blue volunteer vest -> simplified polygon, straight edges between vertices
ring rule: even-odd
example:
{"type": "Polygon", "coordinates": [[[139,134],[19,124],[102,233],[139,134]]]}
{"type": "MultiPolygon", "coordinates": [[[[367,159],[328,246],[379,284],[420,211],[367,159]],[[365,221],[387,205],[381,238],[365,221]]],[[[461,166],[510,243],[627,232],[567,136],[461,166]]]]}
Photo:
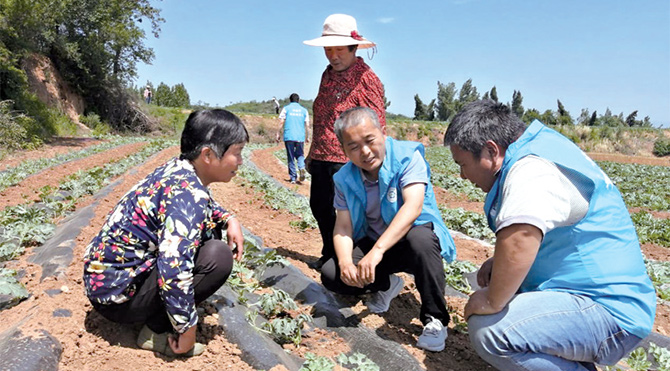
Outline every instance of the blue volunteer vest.
{"type": "Polygon", "coordinates": [[[292,102],[284,108],[286,112],[286,117],[284,125],[283,141],[292,141],[305,142],[305,121],[307,114],[307,110],[298,103],[296,102],[292,102]]]}
{"type": "MultiPolygon", "coordinates": [[[[410,162],[415,151],[419,150],[425,162],[424,148],[421,143],[406,141],[397,141],[387,136],[385,145],[386,151],[385,157],[379,172],[379,192],[382,218],[387,226],[389,225],[403,204],[402,193],[399,183],[399,177],[410,162]]],[[[368,225],[365,212],[367,203],[366,194],[362,177],[359,169],[350,160],[333,177],[335,185],[344,195],[351,218],[355,242],[366,236],[366,232],[368,225]]],[[[434,231],[440,243],[442,257],[448,262],[452,262],[456,255],[454,242],[445,225],[438,210],[432,186],[430,181],[426,184],[426,189],[422,212],[412,225],[421,225],[432,221],[434,231]]],[[[426,161],[428,176],[430,180],[430,168],[426,161]]]]}
{"type": "Polygon", "coordinates": [[[495,231],[495,221],[502,199],[502,189],[508,172],[517,160],[529,155],[534,155],[552,162],[590,187],[581,190],[589,202],[589,208],[584,218],[574,225],[557,228],[546,233],[534,262],[520,289],[521,292],[550,290],[567,292],[588,297],[605,307],[613,316],[621,328],[641,338],[647,337],[652,328],[656,307],[656,293],[647,273],[634,226],[619,191],[606,174],[572,142],[557,132],[535,120],[526,130],[518,140],[511,144],[507,150],[497,179],[487,196],[484,208],[487,215],[489,226],[495,231]]]}

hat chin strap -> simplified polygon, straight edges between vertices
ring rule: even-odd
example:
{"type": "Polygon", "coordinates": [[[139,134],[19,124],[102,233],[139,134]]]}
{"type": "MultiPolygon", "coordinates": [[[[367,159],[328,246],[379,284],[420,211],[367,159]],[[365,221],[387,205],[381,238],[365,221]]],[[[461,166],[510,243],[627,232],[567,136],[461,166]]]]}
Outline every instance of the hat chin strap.
{"type": "Polygon", "coordinates": [[[367,48],[367,53],[369,60],[371,60],[373,59],[375,54],[377,53],[377,49],[376,45],[375,45],[370,48],[367,48]]]}

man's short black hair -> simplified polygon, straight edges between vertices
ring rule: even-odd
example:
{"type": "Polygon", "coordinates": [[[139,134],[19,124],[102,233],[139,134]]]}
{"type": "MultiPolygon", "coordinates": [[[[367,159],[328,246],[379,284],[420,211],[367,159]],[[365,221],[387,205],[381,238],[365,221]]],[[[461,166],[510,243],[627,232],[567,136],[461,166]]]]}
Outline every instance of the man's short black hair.
{"type": "Polygon", "coordinates": [[[299,98],[300,99],[298,94],[296,93],[292,93],[289,98],[290,102],[299,102],[299,98]]]}

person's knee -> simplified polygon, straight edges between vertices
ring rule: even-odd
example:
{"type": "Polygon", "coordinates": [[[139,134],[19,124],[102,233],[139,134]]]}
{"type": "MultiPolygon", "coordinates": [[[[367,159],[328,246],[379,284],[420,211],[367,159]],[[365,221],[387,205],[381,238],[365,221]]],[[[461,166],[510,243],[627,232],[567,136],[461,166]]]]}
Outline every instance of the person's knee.
{"type": "Polygon", "coordinates": [[[472,315],[468,320],[468,331],[471,344],[480,357],[486,360],[490,359],[492,357],[500,357],[505,351],[505,347],[502,334],[498,333],[497,329],[494,324],[490,323],[487,318],[490,316],[476,315],[472,315]]]}
{"type": "Polygon", "coordinates": [[[331,291],[337,292],[337,288],[339,287],[339,279],[335,259],[330,259],[325,262],[321,268],[321,282],[325,288],[331,291]]]}
{"type": "Polygon", "coordinates": [[[424,225],[412,227],[406,236],[409,248],[413,256],[420,261],[427,259],[434,259],[435,257],[439,257],[439,241],[432,229],[424,225]]]}
{"type": "Polygon", "coordinates": [[[217,239],[213,239],[205,242],[198,252],[198,256],[196,264],[204,272],[219,276],[228,277],[232,270],[233,264],[233,260],[232,249],[223,241],[217,239]]]}

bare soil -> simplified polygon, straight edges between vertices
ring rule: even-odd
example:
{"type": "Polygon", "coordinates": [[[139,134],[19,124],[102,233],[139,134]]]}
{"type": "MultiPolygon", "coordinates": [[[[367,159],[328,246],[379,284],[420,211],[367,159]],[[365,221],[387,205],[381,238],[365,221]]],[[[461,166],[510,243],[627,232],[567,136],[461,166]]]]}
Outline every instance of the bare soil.
{"type": "MultiPolygon", "coordinates": [[[[19,259],[6,264],[7,268],[25,271],[21,280],[32,294],[29,299],[10,309],[0,312],[0,332],[17,325],[27,334],[38,336],[39,329],[45,329],[62,343],[63,352],[59,366],[61,370],[107,370],[130,369],[155,370],[173,369],[186,370],[252,370],[242,359],[238,346],[227,341],[222,329],[217,322],[217,313],[205,312],[199,324],[198,341],[208,344],[204,355],[190,359],[173,359],[137,348],[134,343],[139,327],[114,325],[94,312],[83,292],[81,257],[87,244],[98,231],[108,213],[122,195],[149,172],[178,153],[178,148],[169,148],[142,165],[136,173],[124,175],[121,184],[99,202],[94,217],[78,236],[73,259],[65,275],[41,280],[41,267],[27,261],[32,253],[31,248],[19,259]],[[55,317],[56,309],[65,309],[70,316],[55,317]],[[61,290],[61,294],[55,295],[49,290],[61,290]]],[[[319,232],[312,229],[301,231],[293,229],[289,223],[299,219],[283,210],[273,210],[263,202],[261,193],[251,188],[243,179],[235,178],[232,182],[212,185],[212,193],[220,203],[237,215],[244,226],[263,239],[264,245],[275,249],[306,275],[319,282],[319,273],[307,267],[306,263],[318,258],[321,246],[319,232]]],[[[399,297],[392,302],[389,312],[383,315],[369,314],[359,298],[339,297],[343,302],[351,305],[361,322],[382,337],[398,342],[429,370],[485,370],[489,367],[474,353],[466,336],[450,329],[446,350],[438,353],[427,352],[414,347],[422,326],[418,320],[419,298],[411,276],[403,275],[405,285],[399,297]]],[[[315,329],[310,332],[300,348],[286,347],[295,354],[303,356],[308,352],[331,357],[349,350],[348,345],[334,334],[324,330],[315,329]]],[[[10,191],[16,193],[2,195],[2,209],[11,204],[7,199],[26,198],[33,201],[36,189],[58,181],[74,171],[72,166],[60,166],[28,179],[10,191]]],[[[305,196],[309,196],[309,182],[299,185],[290,185],[286,168],[273,154],[284,147],[280,144],[274,147],[254,152],[251,158],[256,165],[286,186],[305,196]]],[[[458,258],[480,264],[492,255],[492,249],[470,240],[456,239],[458,258]]],[[[43,148],[0,161],[0,170],[29,158],[52,155],[53,150],[66,151],[81,143],[74,139],[70,145],[43,148]]],[[[439,202],[450,207],[462,207],[468,210],[480,212],[482,204],[469,202],[442,189],[435,189],[439,202]]],[[[81,164],[103,163],[138,150],[139,145],[116,148],[86,160],[81,164]]],[[[658,305],[655,331],[665,335],[670,334],[670,312],[665,305],[658,305]]],[[[652,259],[668,261],[670,256],[668,249],[654,245],[645,245],[642,250],[652,259]]],[[[451,310],[461,317],[466,299],[450,297],[446,299],[451,310]]],[[[78,209],[91,203],[92,198],[84,198],[77,204],[78,209]]],[[[645,161],[650,159],[626,156],[626,161],[645,161]]],[[[620,160],[619,156],[609,155],[598,159],[620,160]]]]}

